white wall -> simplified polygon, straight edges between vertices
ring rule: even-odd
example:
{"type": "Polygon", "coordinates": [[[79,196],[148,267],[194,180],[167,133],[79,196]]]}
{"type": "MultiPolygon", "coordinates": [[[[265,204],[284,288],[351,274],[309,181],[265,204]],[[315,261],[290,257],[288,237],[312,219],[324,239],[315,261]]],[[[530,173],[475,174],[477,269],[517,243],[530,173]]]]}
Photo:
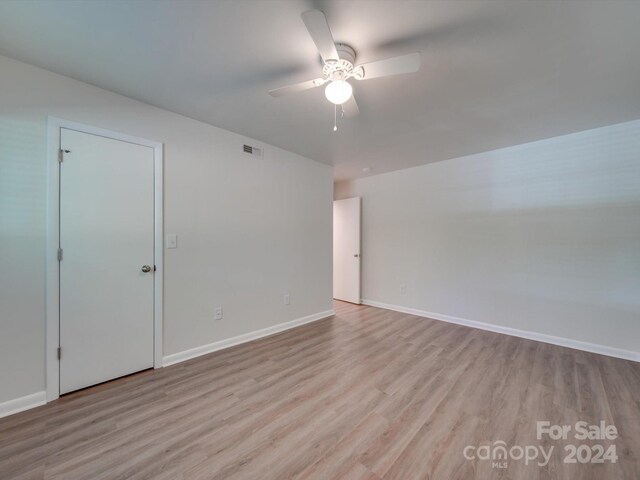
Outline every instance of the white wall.
{"type": "Polygon", "coordinates": [[[242,153],[243,142],[261,146],[259,142],[0,56],[0,403],[45,390],[45,240],[46,174],[45,163],[46,115],[51,115],[165,143],[165,232],[179,234],[178,250],[165,250],[164,356],[331,309],[332,168],[266,144],[262,160],[242,153]],[[224,320],[215,322],[212,316],[216,305],[224,308],[224,320]],[[291,306],[283,306],[283,294],[291,293],[291,306]]]}
{"type": "Polygon", "coordinates": [[[363,299],[581,341],[640,353],[640,120],[626,123],[356,180],[336,185],[335,199],[363,196],[363,299]],[[407,287],[404,295],[400,290],[401,283],[407,287]]]}

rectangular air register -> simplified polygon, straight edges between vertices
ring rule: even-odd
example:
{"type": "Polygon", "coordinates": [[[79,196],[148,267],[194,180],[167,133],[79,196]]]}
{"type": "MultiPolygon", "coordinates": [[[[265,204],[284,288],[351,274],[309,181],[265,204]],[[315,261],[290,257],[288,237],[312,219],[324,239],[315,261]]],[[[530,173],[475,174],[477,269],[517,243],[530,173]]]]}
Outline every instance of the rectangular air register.
{"type": "Polygon", "coordinates": [[[262,157],[262,149],[257,147],[250,146],[245,144],[243,147],[243,152],[258,157],[262,157]]]}

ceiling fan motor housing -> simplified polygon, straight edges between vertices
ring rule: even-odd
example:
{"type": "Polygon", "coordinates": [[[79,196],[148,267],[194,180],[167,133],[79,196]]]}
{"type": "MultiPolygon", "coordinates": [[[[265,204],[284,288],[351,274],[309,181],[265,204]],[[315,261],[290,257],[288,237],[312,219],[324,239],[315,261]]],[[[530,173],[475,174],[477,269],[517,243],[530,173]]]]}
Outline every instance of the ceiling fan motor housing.
{"type": "Polygon", "coordinates": [[[347,44],[336,44],[336,49],[340,58],[336,61],[328,61],[323,68],[323,74],[327,77],[332,78],[335,72],[341,72],[345,74],[352,72],[354,67],[356,56],[355,50],[347,44]]]}

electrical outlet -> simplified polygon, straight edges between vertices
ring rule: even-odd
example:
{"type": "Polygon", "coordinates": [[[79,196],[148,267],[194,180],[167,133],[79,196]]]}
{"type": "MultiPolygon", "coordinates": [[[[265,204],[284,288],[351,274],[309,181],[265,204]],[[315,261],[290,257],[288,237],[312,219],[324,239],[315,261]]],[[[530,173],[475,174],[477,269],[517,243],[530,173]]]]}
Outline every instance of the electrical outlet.
{"type": "Polygon", "coordinates": [[[222,307],[217,307],[214,312],[214,319],[216,320],[220,320],[223,318],[223,314],[222,307]]]}
{"type": "Polygon", "coordinates": [[[400,284],[400,292],[401,294],[405,294],[406,292],[406,285],[404,284],[400,284]]]}
{"type": "Polygon", "coordinates": [[[285,294],[284,297],[284,305],[290,305],[290,296],[289,294],[285,294]]]}

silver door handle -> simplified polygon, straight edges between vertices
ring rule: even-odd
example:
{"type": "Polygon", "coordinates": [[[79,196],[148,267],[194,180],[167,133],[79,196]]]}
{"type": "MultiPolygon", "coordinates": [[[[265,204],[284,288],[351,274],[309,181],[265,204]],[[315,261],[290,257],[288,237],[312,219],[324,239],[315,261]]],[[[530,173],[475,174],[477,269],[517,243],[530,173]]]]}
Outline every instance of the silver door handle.
{"type": "Polygon", "coordinates": [[[143,265],[141,269],[142,272],[147,273],[151,271],[151,267],[148,265],[143,265]]]}

